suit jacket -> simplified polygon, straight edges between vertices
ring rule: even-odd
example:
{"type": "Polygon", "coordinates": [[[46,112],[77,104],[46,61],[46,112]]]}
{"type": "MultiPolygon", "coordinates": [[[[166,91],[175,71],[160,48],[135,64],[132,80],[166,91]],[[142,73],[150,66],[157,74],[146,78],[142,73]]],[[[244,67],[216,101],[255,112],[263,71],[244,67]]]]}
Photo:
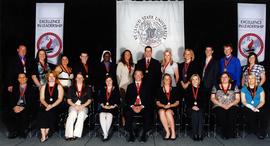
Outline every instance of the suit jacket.
{"type": "MultiPolygon", "coordinates": [[[[10,63],[7,70],[8,70],[7,73],[7,85],[9,86],[13,86],[17,84],[18,74],[24,72],[24,67],[20,58],[19,55],[14,56],[16,57],[12,57],[12,60],[11,58],[10,63]]],[[[32,60],[30,59],[26,56],[25,55],[26,59],[25,63],[26,71],[26,75],[30,84],[31,84],[32,79],[31,81],[32,68],[31,66],[32,64],[32,60]]]]}
{"type": "MultiPolygon", "coordinates": [[[[151,100],[148,100],[152,98],[151,97],[149,93],[148,85],[144,82],[141,82],[141,86],[140,93],[141,104],[146,108],[149,108],[150,105],[152,105],[151,100]]],[[[128,85],[126,95],[127,106],[130,107],[132,105],[134,105],[138,94],[137,93],[137,88],[135,82],[134,80],[134,82],[128,85]]]]}
{"type": "MultiPolygon", "coordinates": [[[[219,62],[213,58],[212,58],[208,64],[205,70],[204,77],[202,79],[202,84],[204,89],[208,91],[211,91],[212,87],[218,83],[219,75],[219,62]]],[[[203,69],[205,65],[205,59],[202,63],[200,72],[201,71],[200,75],[202,78],[203,73],[203,69]]]]}
{"type": "MultiPolygon", "coordinates": [[[[25,109],[28,111],[32,110],[33,112],[37,108],[37,104],[39,99],[38,96],[35,96],[33,86],[29,84],[27,84],[27,86],[26,90],[24,94],[25,96],[25,100],[26,104],[25,105],[25,109]]],[[[17,103],[20,97],[20,85],[18,84],[16,84],[13,89],[12,94],[12,96],[10,98],[10,102],[11,108],[12,108],[17,105],[17,103]]]]}
{"type": "Polygon", "coordinates": [[[105,80],[107,76],[111,76],[113,78],[113,82],[115,86],[117,85],[116,76],[116,65],[114,63],[110,62],[109,64],[110,68],[108,74],[107,73],[106,67],[104,63],[105,62],[100,62],[97,66],[95,70],[94,76],[96,77],[94,77],[95,87],[96,87],[101,90],[105,85],[105,80]]]}
{"type": "Polygon", "coordinates": [[[75,65],[73,68],[73,70],[75,78],[76,78],[77,73],[81,72],[84,77],[86,85],[93,85],[94,78],[93,73],[93,66],[89,63],[87,61],[88,67],[88,72],[85,70],[84,65],[80,62],[76,64],[75,65]],[[86,78],[87,77],[89,78],[86,78]]]}
{"type": "Polygon", "coordinates": [[[197,62],[193,61],[191,61],[187,70],[187,75],[186,79],[183,75],[185,62],[183,62],[178,65],[179,66],[178,70],[179,68],[179,84],[181,81],[185,81],[183,82],[185,83],[189,81],[191,76],[194,74],[199,74],[198,70],[198,66],[197,62]]]}
{"type": "Polygon", "coordinates": [[[149,66],[147,70],[148,70],[148,73],[146,73],[146,58],[142,58],[144,59],[139,60],[136,65],[135,70],[138,69],[143,71],[144,75],[143,81],[145,82],[153,89],[152,92],[156,93],[160,86],[162,76],[160,68],[161,68],[161,65],[159,61],[153,58],[151,58],[149,66]]]}
{"type": "MultiPolygon", "coordinates": [[[[113,87],[112,91],[110,92],[112,92],[108,101],[107,100],[106,93],[106,87],[102,87],[104,88],[102,89],[99,97],[98,98],[98,103],[101,104],[106,105],[107,102],[110,104],[108,105],[113,105],[115,104],[119,106],[120,104],[120,98],[119,89],[117,87],[113,87]]],[[[116,111],[115,109],[105,109],[101,108],[101,112],[112,112],[112,113],[116,111]]]]}

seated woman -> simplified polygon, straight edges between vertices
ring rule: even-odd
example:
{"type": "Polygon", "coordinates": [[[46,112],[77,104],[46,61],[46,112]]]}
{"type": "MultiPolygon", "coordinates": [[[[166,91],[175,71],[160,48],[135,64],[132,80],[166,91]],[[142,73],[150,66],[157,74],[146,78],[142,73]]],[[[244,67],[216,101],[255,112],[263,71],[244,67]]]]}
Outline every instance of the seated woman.
{"type": "Polygon", "coordinates": [[[117,114],[117,109],[120,102],[120,98],[119,89],[114,86],[113,85],[113,80],[111,76],[107,76],[105,80],[106,85],[101,91],[100,97],[98,99],[99,104],[101,107],[101,109],[99,115],[100,122],[103,133],[103,141],[109,140],[108,139],[108,133],[110,129],[112,123],[113,117],[113,115],[117,114]]]}
{"type": "Polygon", "coordinates": [[[158,106],[158,111],[160,119],[161,122],[166,132],[166,134],[164,138],[162,139],[166,140],[170,140],[168,139],[175,140],[176,138],[175,128],[174,117],[174,113],[176,108],[179,104],[179,100],[176,92],[177,92],[175,88],[172,87],[172,78],[169,74],[165,73],[163,77],[162,83],[163,85],[164,86],[159,89],[159,93],[156,102],[157,108],[158,106]]]}
{"type": "Polygon", "coordinates": [[[46,75],[47,83],[41,87],[40,92],[40,96],[41,108],[38,114],[38,124],[41,131],[41,136],[40,141],[43,142],[47,140],[48,138],[48,136],[49,130],[55,127],[57,115],[57,109],[58,105],[62,102],[63,98],[63,94],[64,92],[62,87],[59,83],[58,85],[57,75],[56,72],[52,71],[54,72],[48,72],[46,75]]]}
{"type": "Polygon", "coordinates": [[[89,87],[85,85],[83,74],[79,72],[76,76],[74,83],[69,89],[67,99],[67,103],[70,104],[68,117],[66,123],[66,127],[65,134],[66,140],[74,140],[81,137],[83,129],[84,121],[87,118],[88,114],[88,107],[91,103],[92,99],[91,98],[91,91],[89,87]],[[75,123],[75,128],[74,126],[75,123]]]}
{"type": "Polygon", "coordinates": [[[202,87],[200,87],[200,78],[198,74],[193,74],[190,79],[191,84],[187,89],[187,96],[186,98],[187,110],[190,116],[191,116],[192,122],[193,139],[194,141],[203,140],[202,134],[203,126],[202,128],[203,120],[203,114],[204,110],[205,102],[203,95],[202,87]]]}
{"type": "Polygon", "coordinates": [[[221,74],[221,78],[220,79],[221,83],[216,86],[213,87],[211,95],[211,100],[213,103],[213,110],[216,114],[217,119],[222,128],[222,137],[225,139],[233,138],[234,136],[235,119],[236,119],[238,107],[238,103],[240,102],[240,95],[238,87],[233,85],[231,82],[231,78],[227,72],[225,72],[221,74]]]}
{"type": "Polygon", "coordinates": [[[256,76],[252,74],[248,76],[248,82],[247,86],[244,86],[241,91],[241,99],[242,103],[244,106],[244,113],[246,116],[249,130],[258,136],[259,139],[264,139],[266,135],[267,123],[266,112],[265,107],[265,93],[262,87],[261,86],[257,86],[256,77],[256,76]],[[257,119],[259,122],[261,123],[257,123],[257,119]]]}

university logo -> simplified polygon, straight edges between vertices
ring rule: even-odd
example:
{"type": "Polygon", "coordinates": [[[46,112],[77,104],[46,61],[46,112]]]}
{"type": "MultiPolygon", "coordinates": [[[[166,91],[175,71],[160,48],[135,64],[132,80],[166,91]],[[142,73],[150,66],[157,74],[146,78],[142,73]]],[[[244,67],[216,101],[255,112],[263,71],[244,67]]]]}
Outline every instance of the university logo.
{"type": "Polygon", "coordinates": [[[49,58],[53,58],[57,56],[61,53],[62,47],[62,41],[58,35],[54,33],[50,32],[48,32],[43,34],[39,37],[39,38],[37,42],[37,47],[38,51],[40,49],[44,49],[46,51],[48,59],[49,58]]]}
{"type": "Polygon", "coordinates": [[[136,24],[133,31],[133,36],[135,40],[143,46],[149,46],[156,47],[160,45],[167,37],[167,26],[162,19],[159,18],[155,16],[149,15],[148,16],[144,16],[137,20],[136,24]]]}
{"type": "Polygon", "coordinates": [[[248,34],[244,34],[240,39],[238,43],[238,48],[240,53],[243,57],[247,58],[249,53],[253,52],[257,54],[258,57],[261,53],[262,53],[264,48],[263,49],[263,45],[264,47],[262,39],[256,34],[252,33],[246,33],[248,34]]]}

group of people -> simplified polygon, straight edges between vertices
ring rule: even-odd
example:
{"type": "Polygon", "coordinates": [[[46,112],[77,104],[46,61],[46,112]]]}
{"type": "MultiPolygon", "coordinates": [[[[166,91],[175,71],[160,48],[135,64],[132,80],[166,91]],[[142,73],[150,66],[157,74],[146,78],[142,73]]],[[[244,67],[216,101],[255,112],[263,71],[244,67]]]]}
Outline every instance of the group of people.
{"type": "Polygon", "coordinates": [[[139,140],[143,142],[147,141],[147,133],[155,122],[159,121],[164,129],[164,140],[175,140],[177,136],[175,129],[175,118],[181,107],[186,107],[187,115],[191,118],[192,132],[192,137],[195,141],[203,140],[203,123],[204,113],[211,107],[221,128],[221,135],[226,139],[234,137],[236,116],[239,110],[243,110],[250,132],[256,133],[261,140],[266,136],[267,122],[265,100],[265,93],[262,87],[266,80],[264,67],[258,63],[256,53],[250,53],[247,59],[247,65],[242,69],[238,58],[232,55],[233,47],[228,43],[224,47],[224,57],[217,61],[213,56],[214,51],[212,47],[205,47],[205,60],[199,63],[195,61],[195,55],[192,49],[186,48],[183,54],[184,62],[179,64],[172,59],[172,50],[165,50],[161,62],[152,57],[152,47],[147,45],[144,49],[144,57],[134,64],[131,50],[124,50],[117,65],[113,64],[110,51],[104,51],[101,58],[101,62],[94,67],[89,64],[87,52],[80,52],[80,62],[71,67],[69,63],[69,59],[66,55],[62,55],[60,64],[55,67],[48,63],[45,49],[39,49],[34,62],[27,55],[26,45],[19,45],[17,49],[18,55],[12,61],[8,73],[8,86],[10,106],[6,124],[9,131],[9,138],[14,138],[18,136],[26,137],[29,121],[37,118],[37,126],[40,130],[40,141],[44,143],[48,138],[49,134],[56,126],[59,113],[68,112],[65,128],[65,140],[74,140],[81,137],[85,119],[89,116],[88,111],[91,106],[96,106],[95,111],[98,115],[103,135],[102,139],[105,141],[109,139],[109,132],[115,119],[119,117],[119,121],[129,134],[128,141],[134,142],[137,135],[133,122],[140,116],[143,130],[139,140]],[[159,118],[155,119],[156,113],[159,118]]]}

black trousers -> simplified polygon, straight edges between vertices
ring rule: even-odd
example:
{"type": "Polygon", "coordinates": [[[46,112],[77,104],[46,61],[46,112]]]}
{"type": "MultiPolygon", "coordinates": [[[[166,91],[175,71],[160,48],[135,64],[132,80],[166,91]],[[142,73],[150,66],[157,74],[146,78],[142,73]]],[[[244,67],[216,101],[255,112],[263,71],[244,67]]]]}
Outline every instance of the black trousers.
{"type": "Polygon", "coordinates": [[[266,114],[266,109],[263,107],[259,109],[261,111],[259,112],[254,112],[250,109],[246,107],[243,108],[245,109],[243,109],[247,123],[248,128],[251,132],[256,133],[265,134],[266,132],[266,131],[268,124],[268,120],[267,120],[268,118],[266,114]]]}
{"type": "Polygon", "coordinates": [[[151,116],[152,118],[151,111],[149,109],[145,108],[142,109],[140,113],[136,113],[131,109],[133,108],[128,107],[126,108],[125,109],[126,126],[127,131],[131,134],[135,133],[134,132],[133,129],[134,131],[133,123],[135,119],[134,116],[142,116],[143,132],[144,133],[145,133],[150,129],[151,125],[151,120],[152,122],[151,116]]]}
{"type": "Polygon", "coordinates": [[[29,118],[30,120],[29,112],[28,112],[25,110],[21,111],[20,113],[16,113],[12,111],[9,112],[9,115],[8,115],[6,120],[8,120],[4,123],[6,123],[7,128],[9,132],[18,132],[20,134],[24,134],[29,125],[29,118]]]}
{"type": "Polygon", "coordinates": [[[192,108],[188,109],[189,114],[190,112],[192,126],[192,130],[193,134],[195,134],[202,135],[203,125],[203,110],[196,111],[191,109],[192,108]]]}
{"type": "Polygon", "coordinates": [[[216,115],[218,123],[219,123],[222,129],[222,135],[228,138],[232,138],[234,135],[235,129],[235,125],[238,109],[238,107],[234,106],[233,105],[230,109],[226,110],[220,107],[216,107],[213,109],[216,115]]]}

